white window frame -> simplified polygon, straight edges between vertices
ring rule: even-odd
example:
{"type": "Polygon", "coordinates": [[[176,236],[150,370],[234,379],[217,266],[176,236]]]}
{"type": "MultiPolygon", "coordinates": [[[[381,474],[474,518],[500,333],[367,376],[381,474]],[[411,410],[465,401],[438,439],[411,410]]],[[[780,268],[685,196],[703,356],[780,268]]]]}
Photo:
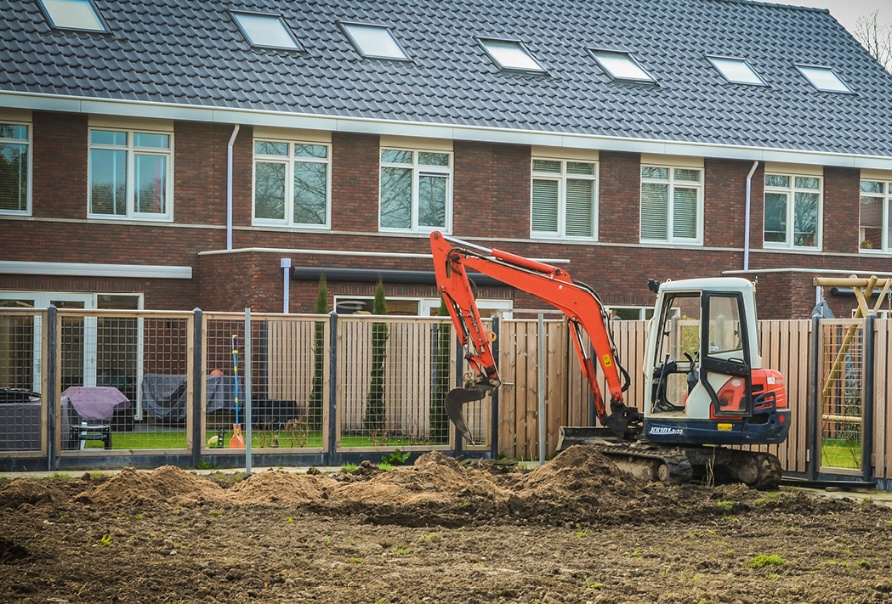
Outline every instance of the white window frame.
{"type": "Polygon", "coordinates": [[[784,249],[814,251],[820,251],[822,247],[822,230],[824,180],[823,176],[812,174],[801,174],[781,172],[765,172],[765,180],[770,176],[780,176],[789,178],[790,183],[789,187],[770,186],[765,183],[763,197],[763,245],[765,249],[784,249]],[[795,198],[796,192],[818,193],[817,222],[815,236],[815,245],[811,246],[794,245],[794,238],[795,198]],[[770,193],[782,193],[787,195],[786,242],[770,242],[765,240],[765,198],[770,193]],[[796,187],[796,178],[818,179],[818,190],[796,187]]]}
{"type": "Polygon", "coordinates": [[[88,218],[93,219],[118,221],[123,220],[132,220],[162,222],[172,222],[174,213],[174,135],[172,131],[110,126],[91,126],[88,131],[88,218]],[[92,190],[93,164],[93,150],[126,151],[126,201],[126,215],[117,215],[93,212],[92,190]],[[165,166],[167,178],[164,184],[164,193],[167,204],[163,213],[135,212],[135,182],[136,178],[135,159],[137,154],[144,156],[160,156],[166,159],[165,166]],[[127,146],[92,143],[92,133],[96,131],[122,132],[127,134],[127,146]],[[134,143],[134,134],[168,136],[169,144],[167,149],[152,147],[137,147],[134,143]]]}
{"type": "Polygon", "coordinates": [[[332,167],[331,163],[332,147],[330,143],[314,141],[305,141],[283,138],[259,136],[251,143],[254,156],[252,167],[252,224],[259,226],[279,226],[293,228],[321,230],[327,230],[331,229],[332,195],[332,167]],[[294,171],[296,163],[318,163],[326,165],[326,215],[324,224],[318,224],[294,222],[294,171]],[[257,180],[256,173],[258,161],[269,163],[279,163],[285,165],[285,210],[283,219],[257,218],[256,213],[256,198],[257,180]],[[288,156],[256,154],[256,142],[266,142],[288,145],[288,156]],[[300,157],[294,157],[294,147],[300,145],[322,146],[326,148],[326,158],[300,157]]]}
{"type": "Polygon", "coordinates": [[[892,181],[872,178],[862,178],[860,182],[873,182],[883,184],[883,193],[875,193],[860,191],[859,196],[859,252],[869,254],[874,253],[888,253],[892,252],[892,234],[890,234],[892,215],[892,181]],[[861,234],[862,225],[861,218],[861,198],[867,197],[881,201],[882,205],[881,214],[881,248],[865,248],[861,245],[865,239],[861,234]]]}
{"type": "Polygon", "coordinates": [[[5,125],[20,126],[24,126],[27,130],[27,135],[25,139],[11,138],[4,138],[0,135],[0,146],[5,145],[24,145],[26,148],[26,153],[27,171],[24,184],[26,188],[25,201],[25,209],[21,210],[12,210],[0,209],[0,215],[17,216],[30,216],[32,213],[32,188],[33,160],[32,151],[33,147],[32,140],[33,132],[32,123],[14,120],[5,120],[0,117],[0,123],[5,125]]]}
{"type": "Polygon", "coordinates": [[[428,233],[439,230],[445,233],[451,233],[453,207],[453,180],[454,158],[453,152],[440,149],[428,149],[382,146],[379,150],[379,205],[378,212],[379,222],[378,227],[380,232],[419,233],[428,233]],[[410,228],[384,227],[381,223],[381,206],[383,183],[383,171],[384,167],[412,169],[411,212],[410,228]],[[424,175],[446,175],[446,192],[444,226],[419,226],[418,222],[419,198],[419,178],[424,175]],[[447,155],[449,159],[449,166],[436,166],[419,164],[418,158],[420,153],[427,153],[447,155]],[[385,151],[412,152],[412,164],[384,162],[383,157],[385,151]]]}
{"type": "Polygon", "coordinates": [[[559,159],[548,157],[533,157],[531,163],[530,237],[536,239],[562,239],[592,241],[596,241],[598,237],[599,179],[599,161],[568,159],[559,159]],[[567,204],[566,193],[568,180],[585,180],[593,182],[593,201],[592,216],[593,222],[591,234],[585,236],[567,235],[567,204]],[[556,232],[538,231],[533,230],[533,183],[537,180],[545,180],[557,182],[558,190],[558,201],[557,216],[558,224],[556,232]],[[594,165],[594,175],[576,174],[567,174],[567,163],[582,163],[594,165]],[[535,161],[542,161],[559,162],[561,166],[560,173],[535,170],[535,161]]]}
{"type": "Polygon", "coordinates": [[[680,165],[668,165],[642,164],[639,172],[641,185],[647,183],[668,185],[667,212],[667,239],[646,238],[641,232],[641,226],[643,218],[643,186],[640,187],[639,200],[639,239],[641,243],[646,244],[703,245],[703,239],[705,170],[701,167],[696,167],[680,165]],[[697,189],[696,234],[694,238],[675,236],[673,230],[674,215],[675,211],[674,194],[676,186],[680,188],[697,189]],[[676,180],[675,170],[693,170],[700,173],[699,182],[695,183],[690,181],[676,180]],[[645,168],[668,169],[668,179],[645,178],[643,174],[645,168]]]}

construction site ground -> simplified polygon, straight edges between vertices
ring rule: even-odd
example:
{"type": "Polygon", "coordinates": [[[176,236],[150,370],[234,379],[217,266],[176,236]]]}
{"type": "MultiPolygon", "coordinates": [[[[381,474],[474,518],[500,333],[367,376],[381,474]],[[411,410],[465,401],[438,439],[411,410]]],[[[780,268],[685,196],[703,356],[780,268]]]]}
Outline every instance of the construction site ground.
{"type": "Polygon", "coordinates": [[[149,472],[126,469],[115,474],[0,478],[0,602],[145,602],[494,603],[736,603],[809,602],[829,604],[892,602],[892,511],[886,498],[877,494],[819,493],[787,488],[762,493],[739,485],[710,486],[649,483],[620,472],[609,460],[590,447],[572,447],[544,465],[525,470],[494,463],[461,464],[438,453],[425,454],[412,466],[383,471],[368,462],[350,472],[295,472],[280,470],[199,474],[168,466],[149,472]]]}

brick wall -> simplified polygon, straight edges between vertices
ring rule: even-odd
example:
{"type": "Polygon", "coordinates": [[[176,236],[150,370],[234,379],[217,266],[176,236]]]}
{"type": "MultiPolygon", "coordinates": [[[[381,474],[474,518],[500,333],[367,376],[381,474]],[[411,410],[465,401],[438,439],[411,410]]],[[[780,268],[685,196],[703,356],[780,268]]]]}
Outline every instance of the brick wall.
{"type": "Polygon", "coordinates": [[[639,154],[602,152],[600,156],[599,174],[600,178],[599,213],[599,240],[603,242],[622,243],[639,243],[640,193],[640,158],[639,154]]]}
{"type": "Polygon", "coordinates": [[[378,136],[372,135],[332,133],[332,229],[340,231],[367,232],[377,232],[378,220],[379,171],[379,158],[380,148],[378,136]]]}

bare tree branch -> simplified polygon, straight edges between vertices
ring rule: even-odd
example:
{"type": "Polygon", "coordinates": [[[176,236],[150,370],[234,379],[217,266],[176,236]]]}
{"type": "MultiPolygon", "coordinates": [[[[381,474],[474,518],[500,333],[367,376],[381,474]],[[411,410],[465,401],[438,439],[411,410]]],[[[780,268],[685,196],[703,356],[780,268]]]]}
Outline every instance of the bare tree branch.
{"type": "Polygon", "coordinates": [[[869,15],[863,16],[857,20],[854,34],[856,38],[881,65],[888,71],[892,71],[892,27],[888,24],[880,24],[877,10],[869,15]]]}

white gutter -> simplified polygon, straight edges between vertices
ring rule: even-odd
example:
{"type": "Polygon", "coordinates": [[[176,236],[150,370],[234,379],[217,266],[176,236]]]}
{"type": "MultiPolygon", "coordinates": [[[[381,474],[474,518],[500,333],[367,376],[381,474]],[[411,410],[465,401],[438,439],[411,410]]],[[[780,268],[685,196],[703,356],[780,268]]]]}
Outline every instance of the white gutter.
{"type": "Polygon", "coordinates": [[[227,152],[227,246],[226,250],[232,250],[233,214],[232,199],[233,177],[233,146],[240,128],[240,124],[235,124],[234,128],[229,141],[227,152]]]}
{"type": "Polygon", "coordinates": [[[115,100],[1,91],[0,107],[88,114],[120,116],[316,130],[322,131],[376,134],[437,139],[532,145],[571,148],[689,156],[883,170],[892,170],[892,156],[856,155],[820,151],[647,139],[637,139],[578,133],[549,132],[466,125],[442,124],[331,115],[321,115],[201,106],[188,106],[166,103],[115,100]]]}
{"type": "Polygon", "coordinates": [[[751,192],[752,178],[760,162],[756,160],[748,174],[746,181],[745,235],[743,271],[747,271],[749,267],[750,237],[751,207],[751,192]]]}
{"type": "Polygon", "coordinates": [[[0,274],[69,276],[114,277],[152,279],[192,279],[192,267],[186,266],[143,265],[121,264],[40,262],[27,261],[0,261],[0,274]]]}

